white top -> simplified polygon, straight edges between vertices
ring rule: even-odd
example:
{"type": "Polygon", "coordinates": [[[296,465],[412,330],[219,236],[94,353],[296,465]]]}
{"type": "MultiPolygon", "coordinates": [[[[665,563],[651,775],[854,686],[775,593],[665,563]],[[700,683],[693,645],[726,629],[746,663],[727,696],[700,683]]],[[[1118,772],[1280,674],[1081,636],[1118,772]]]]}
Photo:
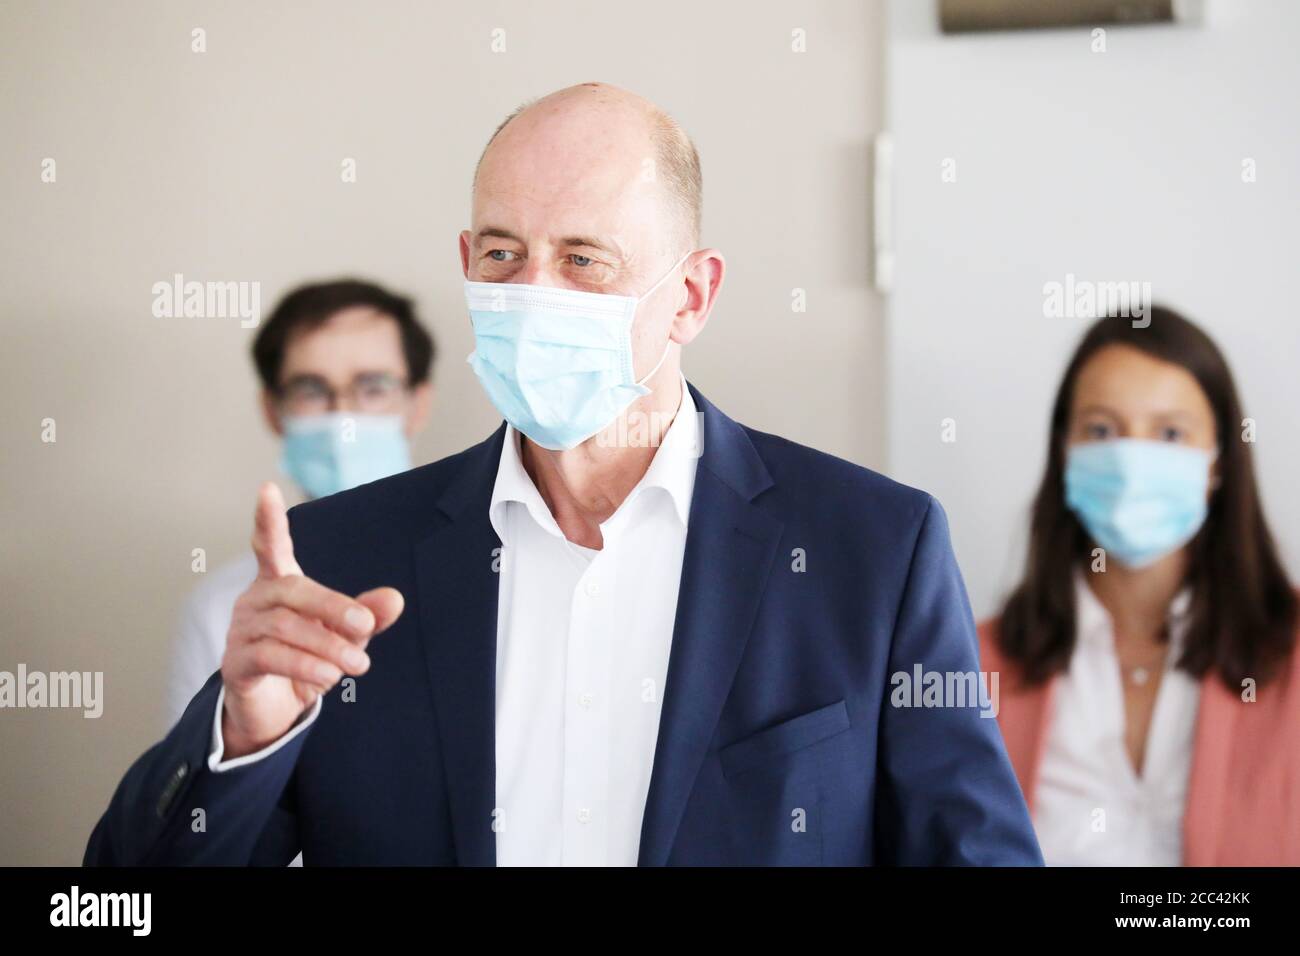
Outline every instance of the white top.
{"type": "Polygon", "coordinates": [[[1033,822],[1047,865],[1176,866],[1182,865],[1182,821],[1185,808],[1200,687],[1198,679],[1175,667],[1183,646],[1190,591],[1180,592],[1171,606],[1169,622],[1170,642],[1148,731],[1142,776],[1136,774],[1126,750],[1123,689],[1111,618],[1079,572],[1075,578],[1077,639],[1067,672],[1056,678],[1044,752],[1036,783],[1033,822]]]}
{"type": "Polygon", "coordinates": [[[256,578],[258,567],[255,555],[250,550],[245,555],[206,574],[203,581],[190,593],[182,609],[178,629],[173,643],[165,699],[165,728],[170,731],[191,701],[213,673],[220,668],[235,602],[256,578]]]}
{"type": "MultiPolygon", "coordinates": [[[[488,515],[502,543],[498,606],[496,674],[496,837],[498,865],[635,865],[658,731],[701,434],[696,407],[682,378],[682,402],[645,475],[601,527],[602,550],[577,547],[566,539],[521,463],[518,432],[508,425],[488,515]]],[[[209,768],[218,773],[272,754],[311,724],[320,712],[321,700],[281,738],[254,754],[222,762],[221,718],[224,688],[216,704],[209,768]]]]}

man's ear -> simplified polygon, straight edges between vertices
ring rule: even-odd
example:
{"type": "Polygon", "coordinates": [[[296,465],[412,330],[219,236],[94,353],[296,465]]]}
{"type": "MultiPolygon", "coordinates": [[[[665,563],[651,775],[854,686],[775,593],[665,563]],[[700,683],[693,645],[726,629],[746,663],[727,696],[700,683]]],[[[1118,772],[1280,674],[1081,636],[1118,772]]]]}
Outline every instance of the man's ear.
{"type": "Polygon", "coordinates": [[[467,280],[469,277],[469,264],[470,245],[472,237],[471,231],[467,229],[462,231],[459,236],[459,252],[462,265],[462,271],[467,280]]]}
{"type": "Polygon", "coordinates": [[[426,426],[430,415],[433,390],[431,382],[426,381],[412,388],[409,407],[405,417],[404,431],[408,439],[412,438],[426,426]]]}
{"type": "Polygon", "coordinates": [[[725,260],[719,250],[710,248],[695,252],[688,258],[684,276],[684,282],[687,292],[685,301],[674,317],[670,338],[680,345],[689,344],[704,328],[721,288],[725,273],[725,260]]]}
{"type": "Polygon", "coordinates": [[[261,396],[261,404],[265,421],[269,429],[278,437],[283,437],[284,434],[276,404],[275,397],[269,390],[263,389],[261,396]]]}

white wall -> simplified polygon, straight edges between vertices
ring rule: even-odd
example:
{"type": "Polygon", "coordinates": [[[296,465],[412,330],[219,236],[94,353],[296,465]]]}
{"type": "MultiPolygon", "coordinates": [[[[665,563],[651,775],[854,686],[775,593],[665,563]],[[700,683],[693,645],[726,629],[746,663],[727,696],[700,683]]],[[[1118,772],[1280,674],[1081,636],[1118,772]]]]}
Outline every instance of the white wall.
{"type": "Polygon", "coordinates": [[[1069,353],[1087,321],[1043,318],[1043,285],[1072,273],[1081,280],[1149,280],[1154,298],[1178,308],[1213,334],[1231,362],[1247,413],[1258,421],[1258,459],[1265,507],[1295,579],[1300,580],[1300,387],[1295,366],[1300,357],[1295,285],[1300,224],[1300,3],[1211,1],[1206,25],[1108,28],[1106,53],[1092,53],[1089,30],[943,36],[938,33],[936,3],[893,2],[888,9],[887,124],[895,138],[896,287],[887,307],[888,459],[892,476],[933,492],[948,510],[958,555],[977,615],[992,613],[1021,568],[1030,499],[1044,467],[1048,408],[1069,353]],[[957,442],[940,442],[940,421],[957,421],[957,442]],[[1242,159],[1256,160],[1258,182],[1242,183],[1242,159]],[[941,162],[956,160],[957,182],[941,182],[941,162]]]}

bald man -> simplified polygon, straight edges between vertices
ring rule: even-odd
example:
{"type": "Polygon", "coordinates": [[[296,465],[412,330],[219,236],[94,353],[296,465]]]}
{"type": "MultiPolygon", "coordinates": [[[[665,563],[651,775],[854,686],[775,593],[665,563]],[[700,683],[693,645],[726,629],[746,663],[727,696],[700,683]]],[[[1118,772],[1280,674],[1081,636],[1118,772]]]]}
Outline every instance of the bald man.
{"type": "Polygon", "coordinates": [[[722,252],[700,246],[701,178],[697,152],[678,125],[651,102],[595,82],[559,91],[512,113],[491,138],[474,177],[471,224],[458,241],[476,347],[468,361],[504,422],[486,441],[448,459],[291,509],[273,485],[262,488],[254,520],[258,578],[237,602],[222,663],[169,734],[132,766],[90,839],[87,864],[286,863],[301,850],[305,865],[1041,864],[1041,856],[995,721],[997,683],[979,675],[974,624],[937,501],[863,468],[733,422],[682,377],[681,353],[703,330],[724,281],[722,252]]]}

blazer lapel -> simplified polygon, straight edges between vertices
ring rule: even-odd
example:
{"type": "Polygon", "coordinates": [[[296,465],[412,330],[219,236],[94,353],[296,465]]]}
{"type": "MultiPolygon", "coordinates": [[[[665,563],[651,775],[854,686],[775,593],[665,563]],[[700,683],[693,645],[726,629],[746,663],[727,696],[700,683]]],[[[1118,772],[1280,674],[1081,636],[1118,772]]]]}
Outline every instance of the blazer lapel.
{"type": "Polygon", "coordinates": [[[767,578],[773,566],[783,525],[751,502],[774,483],[745,432],[688,385],[703,416],[703,454],[697,466],[660,724],[640,839],[639,865],[654,866],[666,864],[684,808],[705,756],[757,614],[767,578]]]}
{"type": "Polygon", "coordinates": [[[493,866],[497,862],[492,812],[495,804],[495,672],[498,580],[494,550],[501,546],[489,519],[489,506],[505,432],[504,424],[491,438],[466,452],[466,464],[436,503],[448,522],[417,544],[415,554],[420,623],[444,760],[456,856],[461,865],[493,866]]]}

